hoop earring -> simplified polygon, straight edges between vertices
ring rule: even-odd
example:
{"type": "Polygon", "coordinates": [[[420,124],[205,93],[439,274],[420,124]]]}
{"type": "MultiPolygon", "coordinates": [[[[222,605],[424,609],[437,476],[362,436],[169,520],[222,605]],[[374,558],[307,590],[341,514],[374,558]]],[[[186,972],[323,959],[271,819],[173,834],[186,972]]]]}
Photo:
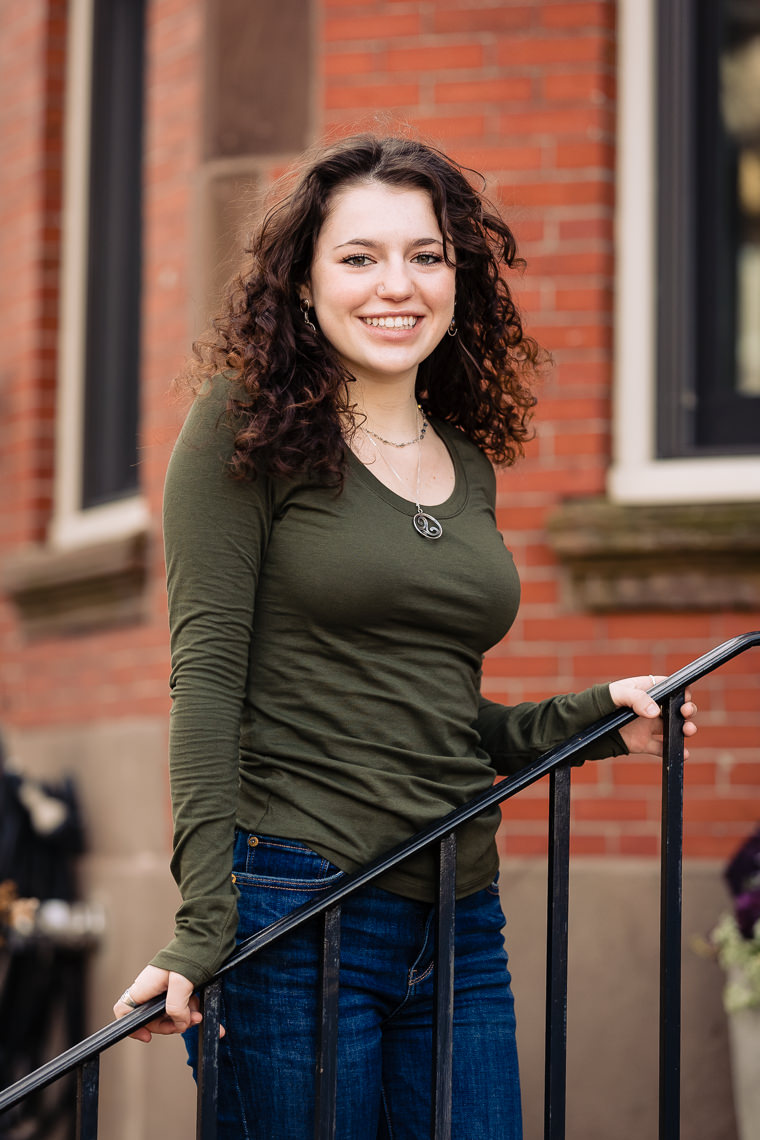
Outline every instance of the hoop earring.
{"type": "Polygon", "coordinates": [[[450,324],[447,329],[447,332],[449,336],[453,337],[457,336],[458,330],[455,319],[453,316],[450,324]]]}
{"type": "Polygon", "coordinates": [[[315,334],[317,331],[316,327],[310,319],[309,313],[310,309],[310,304],[309,299],[303,298],[300,303],[300,308],[304,316],[305,323],[315,334]]]}

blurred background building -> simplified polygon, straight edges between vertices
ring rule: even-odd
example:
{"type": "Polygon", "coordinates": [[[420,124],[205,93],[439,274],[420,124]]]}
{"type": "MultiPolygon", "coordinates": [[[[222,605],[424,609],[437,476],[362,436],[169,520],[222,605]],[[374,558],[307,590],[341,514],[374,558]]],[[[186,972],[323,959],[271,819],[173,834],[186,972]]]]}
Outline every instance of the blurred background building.
{"type": "MultiPolygon", "coordinates": [[[[499,522],[523,578],[523,604],[515,627],[486,663],[485,692],[508,704],[628,674],[669,672],[731,635],[760,626],[760,5],[751,0],[5,0],[0,8],[0,488],[2,727],[15,765],[37,779],[76,779],[89,842],[81,866],[81,894],[105,910],[106,930],[89,972],[89,1028],[109,1020],[113,1000],[169,934],[176,898],[167,868],[171,828],[167,787],[168,653],[160,516],[163,474],[185,408],[168,390],[235,263],[257,198],[307,144],[365,127],[414,132],[481,172],[512,225],[528,269],[514,281],[529,328],[552,352],[556,366],[539,389],[538,434],[522,463],[499,478],[499,522]]],[[[568,1137],[588,1140],[656,1133],[659,771],[656,761],[633,757],[587,766],[574,773],[568,1137]]],[[[686,772],[685,935],[707,932],[724,905],[721,866],[760,817],[758,660],[751,653],[698,687],[701,733],[686,772]]],[[[502,839],[508,935],[517,999],[528,1140],[540,1135],[546,789],[540,784],[509,803],[502,839]]],[[[120,1045],[105,1062],[100,1131],[111,1140],[178,1140],[192,1133],[192,1089],[178,1041],[120,1045]]],[[[719,971],[685,950],[683,1136],[689,1140],[733,1140],[735,1132],[719,971]]]]}

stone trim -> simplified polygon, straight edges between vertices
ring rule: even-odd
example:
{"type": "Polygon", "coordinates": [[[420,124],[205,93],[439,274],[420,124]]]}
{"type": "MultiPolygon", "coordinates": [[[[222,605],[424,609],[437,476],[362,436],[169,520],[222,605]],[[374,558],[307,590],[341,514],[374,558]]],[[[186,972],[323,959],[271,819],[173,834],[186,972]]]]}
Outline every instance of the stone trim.
{"type": "Polygon", "coordinates": [[[547,521],[549,544],[567,570],[572,603],[577,608],[595,611],[626,610],[740,610],[760,607],[760,502],[717,504],[668,504],[638,505],[614,503],[602,497],[567,502],[553,512],[547,521]]]}
{"type": "Polygon", "coordinates": [[[145,532],[95,544],[62,550],[47,546],[27,547],[9,557],[4,563],[0,577],[0,586],[17,608],[24,632],[31,637],[70,634],[101,627],[138,621],[145,617],[148,542],[145,532]]]}

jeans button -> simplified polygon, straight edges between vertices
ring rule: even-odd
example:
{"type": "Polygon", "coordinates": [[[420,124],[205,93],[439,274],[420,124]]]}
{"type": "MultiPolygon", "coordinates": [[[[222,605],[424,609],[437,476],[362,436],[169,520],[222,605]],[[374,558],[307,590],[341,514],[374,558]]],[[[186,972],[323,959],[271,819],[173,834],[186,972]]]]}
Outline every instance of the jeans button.
{"type": "Polygon", "coordinates": [[[259,841],[257,837],[253,835],[249,837],[247,842],[249,847],[254,848],[258,845],[259,841]]]}

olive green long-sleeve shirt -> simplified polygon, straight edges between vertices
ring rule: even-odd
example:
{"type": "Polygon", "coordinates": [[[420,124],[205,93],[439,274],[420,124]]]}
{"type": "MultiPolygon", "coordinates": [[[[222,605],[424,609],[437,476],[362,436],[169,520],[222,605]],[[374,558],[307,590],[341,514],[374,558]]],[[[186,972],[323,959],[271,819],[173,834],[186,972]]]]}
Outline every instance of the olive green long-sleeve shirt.
{"type": "MultiPolygon", "coordinates": [[[[230,877],[234,828],[299,839],[345,870],[354,870],[490,786],[496,772],[511,773],[613,708],[607,687],[508,708],[482,700],[479,689],[483,653],[503,638],[518,612],[519,582],[512,558],[494,524],[495,478],[488,460],[462,434],[445,424],[434,424],[453,459],[457,481],[450,499],[431,510],[444,529],[436,542],[418,535],[411,524],[415,506],[389,490],[349,452],[342,493],[305,479],[234,481],[226,471],[234,436],[225,411],[229,383],[218,377],[209,393],[196,399],[174,450],[166,480],[164,520],[172,649],[170,759],[175,834],[172,870],[182,893],[175,938],[153,961],[200,984],[209,977],[233,949],[237,921],[236,888],[230,877]]],[[[501,815],[497,807],[459,830],[457,888],[460,897],[488,885],[498,867],[494,836],[501,815]]],[[[432,898],[432,855],[424,853],[383,879],[383,887],[409,897],[432,898]]],[[[591,755],[625,751],[617,735],[591,755]]]]}

